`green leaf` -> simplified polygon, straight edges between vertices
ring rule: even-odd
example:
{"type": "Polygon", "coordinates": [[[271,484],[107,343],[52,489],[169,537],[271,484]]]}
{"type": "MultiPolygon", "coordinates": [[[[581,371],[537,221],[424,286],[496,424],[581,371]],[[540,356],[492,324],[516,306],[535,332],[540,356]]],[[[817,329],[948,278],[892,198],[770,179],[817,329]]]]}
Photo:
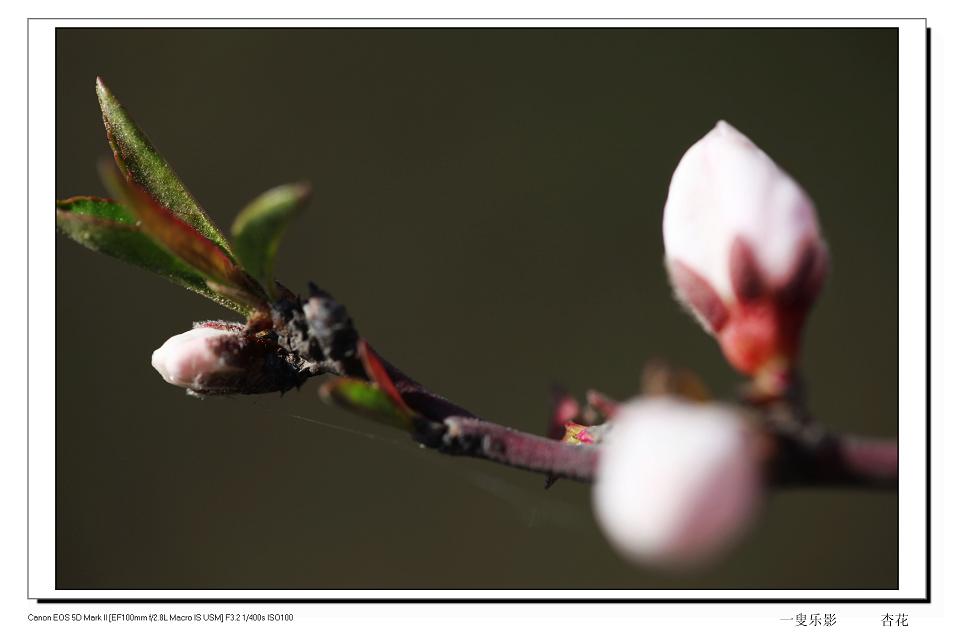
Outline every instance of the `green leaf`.
{"type": "Polygon", "coordinates": [[[123,178],[116,169],[108,165],[102,166],[102,176],[109,189],[138,219],[140,228],[158,244],[205,276],[207,286],[214,291],[239,303],[264,308],[267,304],[267,298],[263,289],[223,251],[214,243],[203,236],[194,228],[163,206],[138,185],[123,178]]]}
{"type": "Polygon", "coordinates": [[[234,258],[231,249],[226,239],[185,187],[168,163],[158,152],[101,79],[97,77],[96,88],[108,140],[123,176],[139,186],[162,205],[224,251],[229,258],[234,258]]]}
{"type": "Polygon", "coordinates": [[[383,423],[398,427],[403,430],[410,431],[414,429],[414,421],[413,416],[394,402],[387,392],[373,385],[363,381],[351,378],[338,378],[329,381],[322,385],[319,391],[319,395],[324,401],[373,418],[383,423]]]}
{"type": "Polygon", "coordinates": [[[56,204],[57,210],[68,212],[78,215],[93,217],[130,225],[136,225],[136,218],[131,212],[114,200],[88,196],[77,196],[62,200],[58,200],[56,204]]]}
{"type": "Polygon", "coordinates": [[[302,183],[276,187],[264,193],[255,199],[240,212],[232,226],[232,232],[235,252],[239,261],[246,270],[269,290],[272,297],[277,295],[274,277],[274,263],[280,241],[289,222],[297,212],[301,210],[311,195],[310,185],[302,183]]]}
{"type": "Polygon", "coordinates": [[[114,201],[92,197],[73,197],[56,203],[56,221],[58,229],[71,239],[92,250],[103,253],[160,275],[177,284],[202,295],[240,314],[247,316],[253,311],[251,307],[235,301],[210,289],[201,273],[163,249],[142,231],[129,211],[114,201]]]}

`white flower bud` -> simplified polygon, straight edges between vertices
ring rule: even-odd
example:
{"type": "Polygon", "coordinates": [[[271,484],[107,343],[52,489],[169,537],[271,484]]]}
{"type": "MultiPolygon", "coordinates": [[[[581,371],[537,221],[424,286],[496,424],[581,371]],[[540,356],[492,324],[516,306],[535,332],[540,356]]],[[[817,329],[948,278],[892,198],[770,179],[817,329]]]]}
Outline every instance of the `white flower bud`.
{"type": "Polygon", "coordinates": [[[813,203],[799,185],[750,140],[726,122],[719,121],[716,127],[687,151],[674,172],[664,213],[663,232],[667,266],[677,295],[719,341],[729,361],[742,372],[754,375],[768,366],[786,369],[797,355],[801,330],[807,313],[822,286],[827,269],[827,251],[820,234],[813,203]]]}
{"type": "Polygon", "coordinates": [[[184,333],[173,336],[152,354],[152,365],[160,374],[166,382],[181,387],[196,390],[205,386],[211,378],[236,371],[225,359],[221,346],[223,339],[234,337],[231,332],[211,327],[200,327],[184,333]]]}
{"type": "Polygon", "coordinates": [[[301,384],[308,372],[296,364],[297,358],[280,349],[276,344],[267,339],[245,335],[241,326],[230,323],[209,322],[200,324],[190,331],[170,337],[152,356],[152,365],[168,383],[185,388],[196,394],[255,393],[287,390],[301,384]]]}
{"type": "Polygon", "coordinates": [[[727,406],[691,402],[670,397],[638,399],[623,406],[611,421],[611,427],[603,444],[593,496],[596,518],[613,546],[626,557],[636,562],[666,567],[683,567],[705,563],[732,545],[749,525],[761,496],[762,476],[753,433],[740,412],[727,406]]]}

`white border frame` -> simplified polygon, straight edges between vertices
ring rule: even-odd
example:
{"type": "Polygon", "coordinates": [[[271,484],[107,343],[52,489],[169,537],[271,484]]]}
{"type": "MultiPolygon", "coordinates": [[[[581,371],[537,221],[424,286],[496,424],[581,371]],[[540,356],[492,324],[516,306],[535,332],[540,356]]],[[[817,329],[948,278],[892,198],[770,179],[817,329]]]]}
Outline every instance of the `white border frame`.
{"type": "Polygon", "coordinates": [[[55,27],[175,27],[296,26],[325,27],[545,27],[549,28],[598,27],[893,27],[899,32],[899,419],[907,424],[899,429],[899,590],[545,590],[200,590],[55,590],[55,406],[51,382],[55,345],[49,334],[56,332],[49,294],[33,292],[29,299],[29,431],[29,560],[28,597],[52,599],[295,599],[540,599],[555,600],[616,599],[704,599],[708,600],[879,599],[918,600],[927,598],[927,426],[927,355],[926,96],[926,23],[921,19],[861,20],[694,20],[528,19],[324,20],[103,20],[33,19],[28,22],[29,76],[29,243],[29,287],[33,290],[54,290],[54,216],[48,208],[56,195],[51,159],[55,153],[54,121],[55,27]]]}

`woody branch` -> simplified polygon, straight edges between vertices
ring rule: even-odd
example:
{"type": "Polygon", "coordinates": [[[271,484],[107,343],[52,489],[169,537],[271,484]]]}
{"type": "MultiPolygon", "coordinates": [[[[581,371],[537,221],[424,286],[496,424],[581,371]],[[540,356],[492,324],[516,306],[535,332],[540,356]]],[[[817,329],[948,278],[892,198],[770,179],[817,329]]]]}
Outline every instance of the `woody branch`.
{"type": "MultiPolygon", "coordinates": [[[[897,481],[897,445],[894,441],[837,435],[824,429],[808,417],[801,392],[793,392],[767,404],[747,400],[770,452],[765,467],[768,481],[777,487],[838,487],[895,488],[897,481]]],[[[421,417],[415,419],[412,435],[421,444],[447,454],[478,458],[543,474],[589,482],[594,480],[600,455],[599,445],[575,445],[489,422],[421,385],[388,361],[380,359],[389,377],[407,405],[421,417]]],[[[302,301],[289,295],[272,307],[273,326],[280,344],[322,373],[373,381],[358,355],[360,337],[345,307],[324,291],[312,285],[309,297],[302,301]]],[[[610,420],[618,405],[604,395],[592,391],[588,397],[591,419],[610,420]]],[[[655,393],[677,391],[676,387],[664,387],[667,370],[656,368],[652,376],[644,379],[645,390],[655,393]]]]}

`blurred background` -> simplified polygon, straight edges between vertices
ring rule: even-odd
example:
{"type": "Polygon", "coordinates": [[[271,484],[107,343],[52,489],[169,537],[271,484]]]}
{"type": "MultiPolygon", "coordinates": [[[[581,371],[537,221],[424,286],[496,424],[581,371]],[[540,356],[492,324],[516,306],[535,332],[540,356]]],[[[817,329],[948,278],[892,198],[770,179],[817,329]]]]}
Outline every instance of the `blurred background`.
{"type": "MultiPolygon", "coordinates": [[[[557,381],[578,394],[592,387],[622,399],[635,393],[642,364],[655,355],[694,369],[721,395],[730,396],[741,379],[723,362],[716,346],[672,300],[662,265],[661,216],[670,177],[683,152],[722,118],[737,126],[796,178],[815,199],[833,258],[833,273],[808,326],[804,358],[812,408],[830,428],[848,433],[895,436],[898,424],[897,363],[897,32],[892,29],[57,29],[56,196],[104,195],[95,162],[109,153],[93,87],[100,74],[223,229],[247,201],[273,185],[307,178],[315,187],[315,199],[286,237],[278,263],[279,279],[297,291],[313,279],[347,304],[361,331],[379,351],[425,384],[492,420],[541,434],[547,425],[549,385],[557,381]]],[[[629,565],[612,551],[592,519],[588,486],[563,480],[545,492],[541,476],[420,449],[402,435],[319,403],[316,380],[290,394],[197,400],[164,383],[150,365],[151,351],[198,319],[238,317],[159,278],[56,237],[56,584],[58,588],[897,588],[897,498],[894,493],[800,490],[772,494],[752,535],[723,561],[704,571],[676,577],[629,565]]]]}

